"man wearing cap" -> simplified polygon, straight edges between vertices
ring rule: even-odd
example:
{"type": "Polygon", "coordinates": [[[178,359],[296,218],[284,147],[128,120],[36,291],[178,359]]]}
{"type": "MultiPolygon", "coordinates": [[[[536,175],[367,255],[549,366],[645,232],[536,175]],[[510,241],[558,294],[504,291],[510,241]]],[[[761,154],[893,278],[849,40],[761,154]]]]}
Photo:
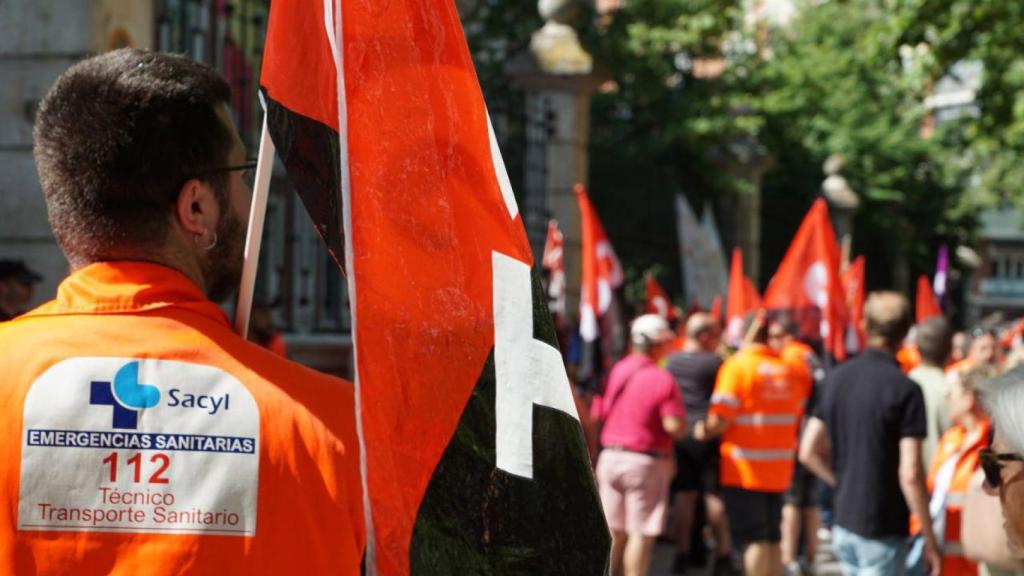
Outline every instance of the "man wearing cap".
{"type": "Polygon", "coordinates": [[[20,260],[0,260],[0,322],[9,320],[25,312],[32,299],[34,286],[43,278],[33,271],[20,260]]]}
{"type": "Polygon", "coordinates": [[[612,573],[638,576],[648,573],[653,545],[665,522],[668,491],[674,471],[673,439],[685,436],[685,411],[679,391],[671,374],[655,364],[665,354],[673,334],[662,316],[647,314],[637,318],[631,326],[631,353],[616,364],[611,371],[604,394],[595,398],[592,416],[603,423],[600,439],[602,448],[596,471],[603,507],[613,536],[612,573]]]}

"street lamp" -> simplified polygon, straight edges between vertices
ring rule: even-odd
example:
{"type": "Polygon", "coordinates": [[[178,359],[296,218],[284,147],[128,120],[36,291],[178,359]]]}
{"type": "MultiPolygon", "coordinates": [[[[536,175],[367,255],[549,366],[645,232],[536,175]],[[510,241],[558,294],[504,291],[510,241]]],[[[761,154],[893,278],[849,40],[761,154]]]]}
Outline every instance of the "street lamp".
{"type": "Polygon", "coordinates": [[[845,166],[845,158],[839,154],[832,154],[826,160],[823,166],[823,170],[827,175],[822,185],[822,191],[831,209],[830,212],[836,234],[842,245],[844,266],[848,262],[851,249],[853,216],[860,204],[860,200],[841,173],[845,166]]]}

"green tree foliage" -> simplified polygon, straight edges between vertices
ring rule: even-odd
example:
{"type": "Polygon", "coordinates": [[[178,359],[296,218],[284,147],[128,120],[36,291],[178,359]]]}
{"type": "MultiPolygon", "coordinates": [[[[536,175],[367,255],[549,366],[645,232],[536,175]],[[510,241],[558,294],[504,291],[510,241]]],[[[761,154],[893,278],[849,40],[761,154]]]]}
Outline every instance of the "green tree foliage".
{"type": "Polygon", "coordinates": [[[1020,160],[1024,150],[1024,36],[1020,33],[1024,25],[1024,3],[998,0],[900,0],[892,3],[891,33],[903,44],[914,46],[928,54],[926,72],[933,81],[954,72],[957,64],[963,62],[979,62],[983,67],[982,85],[977,97],[977,115],[962,117],[945,135],[949,142],[962,150],[962,165],[973,174],[974,182],[962,199],[965,211],[1007,200],[1021,203],[1024,197],[1020,192],[1024,187],[1024,164],[1020,160]]]}
{"type": "MultiPolygon", "coordinates": [[[[744,0],[628,0],[610,20],[585,11],[576,21],[582,41],[612,80],[592,101],[590,193],[630,277],[638,280],[645,269],[665,265],[662,283],[672,295],[681,291],[672,196],[685,191],[695,209],[712,200],[726,224],[746,184],[727,170],[758,150],[772,161],[762,187],[762,284],[776,267],[811,200],[820,193],[824,159],[836,152],[847,158],[846,177],[863,202],[856,217],[854,251],[868,255],[870,285],[886,287],[932,269],[937,245],[970,241],[973,212],[999,198],[1021,197],[1024,164],[1017,160],[1024,151],[1024,41],[1024,3],[999,0],[798,0],[797,16],[782,30],[750,25],[744,0]],[[986,67],[978,114],[940,128],[930,138],[923,135],[930,118],[924,103],[937,81],[963,60],[979,60],[986,67]]],[[[490,106],[516,100],[500,65],[528,46],[530,34],[540,26],[533,1],[477,0],[464,20],[490,106]]],[[[721,231],[727,247],[736,242],[728,225],[721,231]]]]}
{"type": "Polygon", "coordinates": [[[581,18],[580,34],[587,47],[613,80],[593,100],[591,139],[591,197],[606,221],[606,227],[631,279],[640,283],[643,271],[660,264],[668,267],[661,281],[670,294],[680,294],[681,286],[672,196],[685,192],[698,211],[705,201],[740,193],[743,183],[717,166],[731,159],[730,145],[755,137],[761,126],[753,90],[748,89],[751,70],[739,62],[749,59],[750,45],[739,32],[743,14],[740,0],[631,0],[604,25],[593,26],[594,17],[581,18]],[[707,75],[708,68],[721,69],[723,74],[707,75]],[[723,68],[727,56],[734,64],[723,68]]]}
{"type": "Polygon", "coordinates": [[[966,174],[949,168],[957,153],[950,139],[941,134],[930,138],[923,135],[927,113],[924,103],[934,79],[928,74],[932,66],[928,52],[906,45],[892,25],[884,0],[850,0],[805,4],[787,30],[774,33],[769,56],[759,70],[764,97],[761,110],[769,121],[761,137],[780,161],[766,179],[765,203],[782,202],[796,190],[816,194],[822,178],[820,164],[831,153],[840,153],[847,159],[846,177],[863,202],[855,224],[855,250],[868,255],[870,284],[890,286],[893,280],[908,281],[914,272],[931,270],[938,244],[967,240],[970,220],[958,209],[966,174]],[[894,270],[903,270],[902,278],[891,275],[894,270]]]}

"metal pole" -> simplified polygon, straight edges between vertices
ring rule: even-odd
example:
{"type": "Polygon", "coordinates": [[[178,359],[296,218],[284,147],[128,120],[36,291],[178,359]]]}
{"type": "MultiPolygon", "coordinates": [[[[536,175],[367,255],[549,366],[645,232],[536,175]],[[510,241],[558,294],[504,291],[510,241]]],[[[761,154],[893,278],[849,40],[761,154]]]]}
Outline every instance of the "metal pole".
{"type": "Polygon", "coordinates": [[[257,166],[244,254],[244,262],[235,316],[235,331],[243,337],[247,337],[252,306],[267,205],[269,197],[270,176],[272,172],[275,147],[269,135],[267,120],[265,114],[262,128],[257,166]]]}

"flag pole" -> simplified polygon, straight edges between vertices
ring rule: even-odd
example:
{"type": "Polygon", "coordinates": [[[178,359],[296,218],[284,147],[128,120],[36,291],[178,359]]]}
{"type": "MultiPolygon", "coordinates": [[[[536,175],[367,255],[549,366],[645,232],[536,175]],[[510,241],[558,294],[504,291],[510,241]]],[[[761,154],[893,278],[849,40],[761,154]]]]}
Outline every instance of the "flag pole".
{"type": "Polygon", "coordinates": [[[241,337],[247,337],[254,296],[254,292],[266,212],[269,196],[270,177],[272,172],[275,147],[268,130],[266,115],[264,115],[260,141],[254,188],[252,196],[244,254],[244,261],[235,314],[234,329],[241,337]]]}

